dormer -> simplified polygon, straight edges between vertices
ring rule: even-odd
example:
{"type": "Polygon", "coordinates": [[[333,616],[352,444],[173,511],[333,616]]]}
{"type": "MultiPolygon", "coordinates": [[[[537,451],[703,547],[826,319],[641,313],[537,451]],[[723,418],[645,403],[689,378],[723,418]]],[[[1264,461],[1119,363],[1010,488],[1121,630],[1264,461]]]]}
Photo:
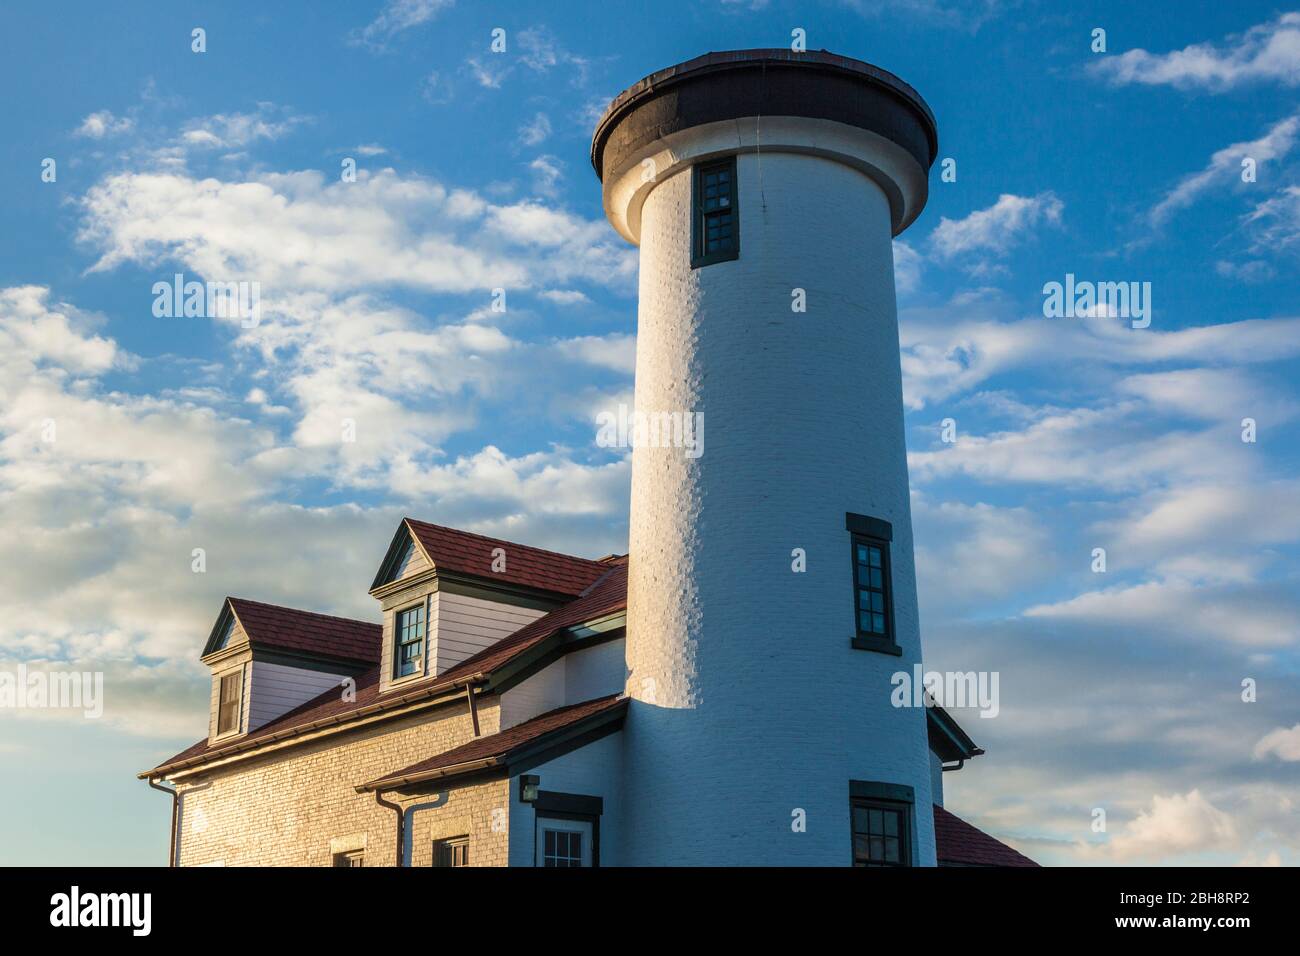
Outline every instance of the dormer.
{"type": "Polygon", "coordinates": [[[379,682],[381,693],[443,674],[452,667],[582,593],[609,569],[606,564],[405,518],[397,530],[369,592],[379,601],[384,618],[379,682]]]}
{"type": "Polygon", "coordinates": [[[226,598],[200,658],[212,671],[209,741],[210,746],[234,741],[332,688],[376,665],[379,656],[381,629],[379,625],[236,598],[226,598]]]}

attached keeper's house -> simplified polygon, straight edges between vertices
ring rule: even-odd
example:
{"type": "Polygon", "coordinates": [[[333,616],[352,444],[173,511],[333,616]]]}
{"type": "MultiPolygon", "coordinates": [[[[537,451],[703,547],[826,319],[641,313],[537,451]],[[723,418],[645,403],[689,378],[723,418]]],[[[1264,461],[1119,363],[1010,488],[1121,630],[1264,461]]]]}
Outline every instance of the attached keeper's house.
{"type": "Polygon", "coordinates": [[[943,775],[983,752],[942,708],[895,705],[892,676],[921,664],[891,240],[921,213],[938,141],[933,114],[912,87],[875,66],[830,54],[756,50],[706,55],[648,76],[615,99],[594,134],[592,157],[610,224],[640,249],[635,414],[694,425],[690,449],[666,440],[635,445],[627,556],[580,558],[406,519],[398,529],[370,587],[383,623],[352,621],[231,598],[224,604],[201,656],[213,673],[207,738],[139,776],[173,795],[172,860],[175,865],[1034,865],[1022,855],[943,810],[943,775]]]}
{"type": "MultiPolygon", "coordinates": [[[[213,671],[209,731],[205,739],[140,776],[176,787],[171,850],[174,865],[561,866],[636,865],[625,834],[638,826],[638,797],[627,788],[623,751],[631,701],[625,696],[628,558],[583,559],[407,519],[402,523],[370,589],[382,612],[382,626],[229,597],[223,606],[201,657],[213,671]]],[[[917,812],[933,827],[939,865],[1029,865],[1027,858],[942,809],[942,772],[982,752],[940,707],[925,711],[932,807],[917,806],[912,787],[879,783],[863,790],[844,780],[840,811],[832,819],[805,818],[807,831],[791,825],[800,793],[764,836],[732,830],[722,840],[753,840],[748,862],[800,862],[811,830],[829,829],[839,838],[841,863],[854,862],[856,844],[879,845],[883,863],[917,863],[917,812]]],[[[732,746],[764,748],[742,730],[732,746]]],[[[696,839],[685,820],[675,842],[696,839]]],[[[765,782],[757,776],[749,784],[760,792],[765,782]]],[[[682,862],[708,862],[692,852],[682,862]]],[[[772,706],[798,708],[794,699],[772,706]]]]}

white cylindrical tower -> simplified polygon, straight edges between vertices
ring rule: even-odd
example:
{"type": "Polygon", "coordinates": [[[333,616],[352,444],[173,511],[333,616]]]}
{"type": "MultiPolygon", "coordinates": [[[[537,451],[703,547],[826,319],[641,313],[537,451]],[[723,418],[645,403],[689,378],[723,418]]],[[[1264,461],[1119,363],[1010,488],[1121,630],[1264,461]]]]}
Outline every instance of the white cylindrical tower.
{"type": "Polygon", "coordinates": [[[625,860],[637,864],[847,864],[866,860],[934,865],[927,720],[923,708],[893,706],[891,676],[921,662],[916,598],[891,242],[922,210],[937,142],[933,116],[918,94],[897,78],[865,63],[825,53],[753,50],[703,56],[648,76],[616,98],[595,132],[592,154],[611,224],[641,251],[634,412],[653,428],[633,453],[627,641],[628,692],[633,701],[625,728],[625,860]]]}

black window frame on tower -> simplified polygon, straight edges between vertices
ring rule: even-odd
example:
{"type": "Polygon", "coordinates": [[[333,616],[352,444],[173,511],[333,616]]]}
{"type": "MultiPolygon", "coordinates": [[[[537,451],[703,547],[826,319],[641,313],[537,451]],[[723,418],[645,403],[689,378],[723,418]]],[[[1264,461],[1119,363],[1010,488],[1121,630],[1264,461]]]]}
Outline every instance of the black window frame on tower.
{"type": "Polygon", "coordinates": [[[906,785],[871,781],[850,780],[850,824],[852,865],[868,867],[916,867],[916,851],[917,841],[914,788],[906,785]],[[887,859],[890,840],[896,841],[897,860],[887,859]],[[871,828],[872,815],[883,823],[878,833],[871,828]],[[891,820],[896,823],[891,834],[888,824],[891,820]],[[873,856],[875,847],[881,851],[879,857],[873,856]]]}
{"type": "Polygon", "coordinates": [[[851,555],[853,574],[854,635],[852,641],[852,648],[901,656],[902,651],[896,640],[895,615],[890,548],[892,540],[892,525],[885,520],[846,512],[846,528],[850,533],[851,555]],[[871,573],[877,569],[869,561],[859,561],[859,547],[879,553],[878,582],[871,573]],[[884,632],[862,627],[864,610],[867,614],[883,616],[884,632]],[[872,601],[872,607],[863,608],[864,601],[872,601]]]}
{"type": "Polygon", "coordinates": [[[721,262],[736,260],[739,255],[739,218],[738,189],[736,179],[736,160],[734,155],[720,159],[697,163],[692,168],[692,244],[691,265],[692,269],[721,262]],[[710,221],[721,217],[724,208],[730,220],[729,243],[720,248],[708,249],[710,221]],[[709,177],[718,173],[727,173],[725,192],[718,189],[717,183],[711,183],[709,177]],[[711,201],[717,204],[709,208],[711,201]]]}

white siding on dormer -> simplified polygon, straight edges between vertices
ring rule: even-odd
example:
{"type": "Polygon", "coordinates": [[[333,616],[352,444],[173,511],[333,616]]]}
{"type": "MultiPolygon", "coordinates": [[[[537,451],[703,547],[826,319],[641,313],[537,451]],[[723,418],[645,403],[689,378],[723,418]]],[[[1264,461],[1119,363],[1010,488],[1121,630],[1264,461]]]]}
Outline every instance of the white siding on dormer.
{"type": "Polygon", "coordinates": [[[291,710],[333,688],[339,688],[346,675],[253,660],[251,667],[251,677],[246,694],[248,712],[246,728],[252,731],[291,710]]]}
{"type": "Polygon", "coordinates": [[[443,591],[439,591],[432,619],[434,623],[431,636],[436,666],[434,673],[440,674],[547,613],[539,609],[526,608],[443,591]]]}
{"type": "Polygon", "coordinates": [[[397,580],[415,575],[429,568],[430,564],[421,551],[412,542],[407,544],[407,551],[395,570],[391,580],[397,580]]]}

